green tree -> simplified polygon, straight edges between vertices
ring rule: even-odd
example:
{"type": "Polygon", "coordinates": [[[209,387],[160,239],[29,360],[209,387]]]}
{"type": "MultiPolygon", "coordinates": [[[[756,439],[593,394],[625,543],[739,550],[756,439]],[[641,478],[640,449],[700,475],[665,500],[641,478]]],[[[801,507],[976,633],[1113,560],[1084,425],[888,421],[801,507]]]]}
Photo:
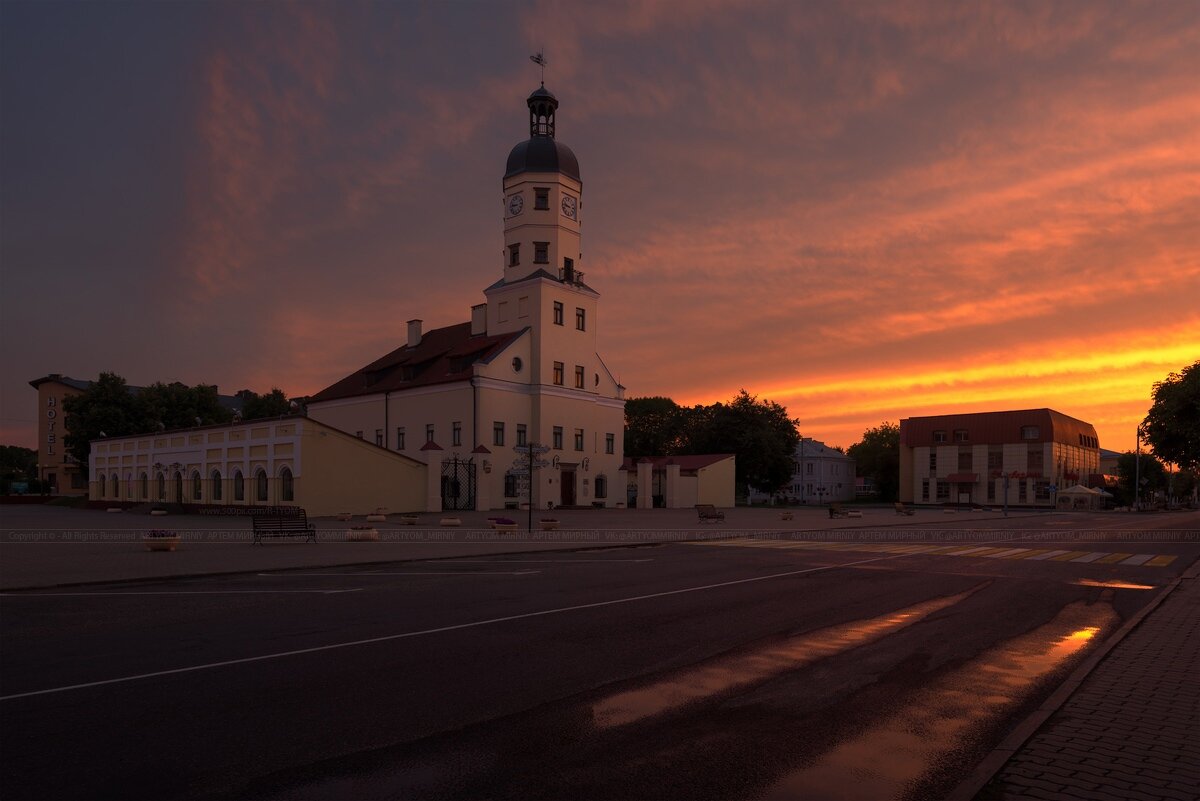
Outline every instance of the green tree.
{"type": "Polygon", "coordinates": [[[872,479],[880,499],[884,501],[893,501],[898,500],[900,451],[900,429],[897,423],[883,422],[877,427],[867,429],[864,433],[861,441],[851,446],[846,453],[855,460],[857,474],[872,479]]]}
{"type": "Polygon", "coordinates": [[[743,390],[728,403],[694,408],[686,414],[688,435],[682,452],[695,454],[708,453],[732,453],[736,455],[736,479],[738,491],[742,493],[749,485],[772,494],[787,483],[793,474],[796,449],[799,443],[798,421],[788,417],[787,408],[770,400],[760,400],[743,390]]]}
{"type": "Polygon", "coordinates": [[[5,493],[9,491],[12,482],[29,482],[37,479],[37,451],[19,446],[0,446],[0,492],[5,493]]]}
{"type": "Polygon", "coordinates": [[[64,439],[67,450],[79,463],[80,468],[86,475],[90,453],[90,442],[103,436],[118,436],[143,432],[145,425],[145,419],[141,403],[123,377],[111,372],[105,372],[83,392],[63,399],[65,417],[64,427],[69,432],[64,439]]]}
{"type": "Polygon", "coordinates": [[[252,392],[246,392],[242,394],[243,399],[242,416],[246,420],[281,416],[291,413],[291,403],[284,392],[278,388],[273,388],[268,394],[262,395],[252,392]]]}
{"type": "Polygon", "coordinates": [[[176,381],[170,384],[156,383],[139,390],[129,387],[122,377],[113,373],[103,373],[83,393],[64,399],[65,427],[69,434],[64,438],[67,449],[86,472],[90,449],[90,442],[103,436],[112,437],[142,434],[150,432],[229,422],[233,413],[221,405],[216,385],[198,385],[192,388],[176,381]]]}
{"type": "Polygon", "coordinates": [[[1166,462],[1175,464],[1184,469],[1200,470],[1200,360],[1178,372],[1169,374],[1165,380],[1154,383],[1152,393],[1153,403],[1143,423],[1146,439],[1150,444],[1155,455],[1166,462]]]}
{"type": "Polygon", "coordinates": [[[676,404],[670,397],[656,397],[630,398],[626,401],[625,412],[624,452],[626,456],[638,458],[677,455],[686,442],[688,411],[676,404]]]}
{"type": "Polygon", "coordinates": [[[1127,506],[1132,505],[1135,499],[1135,477],[1140,481],[1142,502],[1147,503],[1158,491],[1165,491],[1167,484],[1167,475],[1163,464],[1151,453],[1136,454],[1132,452],[1127,452],[1118,457],[1117,466],[1118,479],[1116,501],[1120,505],[1127,506]]]}

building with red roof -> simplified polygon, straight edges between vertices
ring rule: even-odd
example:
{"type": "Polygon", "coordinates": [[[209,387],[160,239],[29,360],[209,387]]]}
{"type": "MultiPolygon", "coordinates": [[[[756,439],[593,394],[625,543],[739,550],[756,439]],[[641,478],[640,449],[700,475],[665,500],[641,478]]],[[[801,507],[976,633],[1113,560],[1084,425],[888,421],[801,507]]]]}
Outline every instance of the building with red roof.
{"type": "Polygon", "coordinates": [[[1056,491],[1077,484],[1099,470],[1100,451],[1097,433],[1091,424],[1047,408],[1038,409],[915,417],[900,420],[900,501],[918,503],[1034,506],[1054,507],[1056,491]]]}
{"type": "Polygon", "coordinates": [[[575,153],[555,138],[556,97],[542,86],[529,96],[530,137],[511,149],[502,179],[504,248],[501,278],[483,291],[485,302],[473,306],[467,322],[424,331],[422,319],[409,320],[406,342],[320,391],[308,401],[308,416],[396,452],[420,458],[441,480],[431,482],[427,507],[447,510],[515,507],[528,500],[541,509],[553,506],[610,506],[624,502],[620,471],[623,453],[624,389],[597,353],[598,293],[585,282],[581,266],[582,181],[575,153]]]}

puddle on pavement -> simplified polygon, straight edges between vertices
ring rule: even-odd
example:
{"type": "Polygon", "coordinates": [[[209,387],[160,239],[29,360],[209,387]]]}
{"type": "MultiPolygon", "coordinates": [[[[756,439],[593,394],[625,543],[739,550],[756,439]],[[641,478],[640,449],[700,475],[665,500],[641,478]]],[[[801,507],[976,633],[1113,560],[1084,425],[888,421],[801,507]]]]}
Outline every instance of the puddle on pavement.
{"type": "Polygon", "coordinates": [[[1149,590],[1156,589],[1155,585],[1140,584],[1116,580],[1101,581],[1089,579],[1080,579],[1072,583],[1079,586],[1094,587],[1112,589],[1122,589],[1149,590]]]}
{"type": "Polygon", "coordinates": [[[1088,605],[1079,601],[1064,608],[1050,623],[990,650],[916,695],[912,703],[874,727],[818,757],[814,763],[785,777],[759,798],[764,799],[820,798],[825,799],[898,799],[941,757],[954,750],[969,727],[1000,715],[1004,709],[1016,704],[1035,684],[1083,649],[1118,618],[1109,602],[1088,605]]]}
{"type": "Polygon", "coordinates": [[[691,702],[740,687],[751,685],[798,668],[820,659],[860,646],[911,625],[940,610],[956,604],[986,585],[982,584],[960,594],[931,600],[879,617],[830,627],[772,644],[752,652],[732,655],[677,674],[648,686],[615,694],[600,701],[593,706],[594,725],[601,729],[616,727],[682,707],[691,702]]]}

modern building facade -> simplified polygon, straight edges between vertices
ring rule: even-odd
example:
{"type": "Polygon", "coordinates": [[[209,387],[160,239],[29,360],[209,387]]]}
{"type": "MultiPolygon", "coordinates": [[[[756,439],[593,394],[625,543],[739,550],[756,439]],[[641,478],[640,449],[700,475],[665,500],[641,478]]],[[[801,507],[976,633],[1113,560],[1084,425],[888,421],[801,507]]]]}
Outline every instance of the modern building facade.
{"type": "Polygon", "coordinates": [[[472,307],[470,321],[424,332],[422,319],[409,320],[406,343],[319,392],[308,403],[308,416],[399,454],[417,454],[440,474],[441,505],[445,510],[513,507],[531,500],[536,508],[559,506],[613,506],[625,500],[621,474],[625,392],[598,354],[599,293],[585,282],[581,266],[582,181],[575,153],[554,137],[558,101],[543,85],[528,98],[530,136],[510,151],[502,181],[504,247],[500,278],[483,291],[485,302],[472,307]],[[533,482],[526,464],[533,446],[533,482]]]}
{"type": "Polygon", "coordinates": [[[299,415],[280,418],[92,441],[89,465],[89,500],[119,506],[147,503],[179,504],[198,507],[300,506],[312,516],[370,512],[381,506],[393,512],[425,511],[430,490],[426,464],[299,415]]]}
{"type": "Polygon", "coordinates": [[[1056,491],[1078,484],[1099,470],[1100,447],[1093,425],[1047,408],[1037,409],[907,418],[900,421],[900,501],[916,503],[1030,506],[1054,507],[1056,491]]]}

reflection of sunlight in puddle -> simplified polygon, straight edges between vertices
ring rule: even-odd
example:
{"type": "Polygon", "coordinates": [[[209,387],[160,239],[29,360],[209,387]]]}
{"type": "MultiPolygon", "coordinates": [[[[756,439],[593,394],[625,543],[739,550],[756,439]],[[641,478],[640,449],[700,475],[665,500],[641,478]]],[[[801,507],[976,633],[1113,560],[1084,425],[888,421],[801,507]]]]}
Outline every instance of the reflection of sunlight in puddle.
{"type": "Polygon", "coordinates": [[[1116,621],[1111,605],[1074,603],[1064,608],[1049,624],[999,645],[915,695],[910,704],[875,727],[819,756],[814,763],[788,776],[764,793],[763,799],[817,798],[840,799],[880,799],[900,797],[938,758],[954,748],[962,734],[972,725],[996,716],[1019,701],[1025,692],[1069,658],[1085,648],[1103,628],[1116,621]]]}
{"type": "Polygon", "coordinates": [[[818,660],[861,645],[915,623],[933,613],[959,602],[984,585],[962,593],[929,601],[877,618],[830,627],[770,645],[750,653],[732,655],[674,675],[645,687],[615,694],[598,702],[593,709],[595,725],[599,728],[619,726],[683,706],[690,702],[738,687],[759,682],[818,660]]]}
{"type": "Polygon", "coordinates": [[[1080,579],[1072,583],[1081,586],[1096,587],[1116,589],[1125,589],[1148,590],[1155,589],[1155,585],[1148,585],[1126,582],[1118,580],[1100,581],[1089,579],[1080,579]]]}

